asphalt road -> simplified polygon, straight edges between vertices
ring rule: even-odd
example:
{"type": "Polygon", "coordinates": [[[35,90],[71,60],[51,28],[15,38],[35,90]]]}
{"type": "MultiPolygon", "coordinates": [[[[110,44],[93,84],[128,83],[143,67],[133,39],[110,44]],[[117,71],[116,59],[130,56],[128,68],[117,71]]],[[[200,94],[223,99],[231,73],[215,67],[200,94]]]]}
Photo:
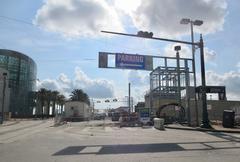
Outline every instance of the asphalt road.
{"type": "Polygon", "coordinates": [[[49,162],[68,162],[72,161],[91,162],[105,162],[109,161],[118,162],[132,161],[145,162],[149,161],[154,162],[164,161],[162,162],[179,161],[190,162],[197,161],[223,161],[240,162],[240,134],[234,134],[188,131],[167,129],[162,132],[151,127],[143,128],[138,127],[128,128],[120,128],[116,126],[110,121],[97,121],[74,123],[69,123],[65,125],[57,127],[53,127],[53,120],[46,121],[26,121],[10,126],[4,127],[0,127],[0,162],[49,162]]]}

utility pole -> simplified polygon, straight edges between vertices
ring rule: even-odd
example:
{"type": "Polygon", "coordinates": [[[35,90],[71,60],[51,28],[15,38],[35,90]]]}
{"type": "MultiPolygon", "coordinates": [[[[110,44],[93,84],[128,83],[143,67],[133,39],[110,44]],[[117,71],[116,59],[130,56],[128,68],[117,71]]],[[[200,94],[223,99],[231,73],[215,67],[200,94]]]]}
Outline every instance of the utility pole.
{"type": "MultiPolygon", "coordinates": [[[[196,77],[195,62],[195,45],[192,44],[192,56],[193,60],[192,64],[194,81],[194,98],[195,102],[194,100],[196,115],[196,125],[199,126],[198,111],[198,106],[196,94],[196,77]]],[[[194,43],[194,39],[193,26],[193,21],[190,22],[191,30],[191,42],[194,43]]]]}
{"type": "Polygon", "coordinates": [[[128,97],[128,101],[129,111],[129,115],[131,111],[130,105],[131,107],[131,100],[130,102],[131,94],[131,83],[129,83],[128,86],[129,93],[128,97]]]}
{"type": "Polygon", "coordinates": [[[209,123],[207,107],[206,94],[206,86],[205,71],[204,54],[204,45],[202,35],[200,35],[200,40],[199,44],[200,52],[201,71],[202,85],[201,94],[202,92],[202,122],[201,127],[204,128],[211,128],[210,124],[209,123]]]}
{"type": "Polygon", "coordinates": [[[2,114],[1,119],[2,117],[1,124],[3,124],[4,118],[4,113],[5,99],[5,95],[6,83],[6,79],[7,73],[3,73],[2,76],[3,74],[3,84],[2,99],[2,111],[1,116],[2,114]]]}

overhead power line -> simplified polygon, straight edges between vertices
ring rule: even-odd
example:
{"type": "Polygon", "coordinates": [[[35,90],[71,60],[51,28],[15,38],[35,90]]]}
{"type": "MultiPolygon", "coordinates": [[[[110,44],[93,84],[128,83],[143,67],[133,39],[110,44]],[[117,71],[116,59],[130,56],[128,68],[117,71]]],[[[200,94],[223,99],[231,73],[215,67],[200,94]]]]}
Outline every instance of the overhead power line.
{"type": "Polygon", "coordinates": [[[71,60],[73,59],[35,59],[36,61],[47,62],[65,62],[68,61],[66,62],[70,61],[72,62],[73,61],[94,61],[98,59],[86,58],[82,58],[84,59],[71,60]]]}
{"type": "Polygon", "coordinates": [[[0,15],[0,18],[9,20],[21,23],[27,24],[32,26],[36,26],[32,23],[30,22],[28,22],[24,20],[19,19],[10,17],[0,15]]]}

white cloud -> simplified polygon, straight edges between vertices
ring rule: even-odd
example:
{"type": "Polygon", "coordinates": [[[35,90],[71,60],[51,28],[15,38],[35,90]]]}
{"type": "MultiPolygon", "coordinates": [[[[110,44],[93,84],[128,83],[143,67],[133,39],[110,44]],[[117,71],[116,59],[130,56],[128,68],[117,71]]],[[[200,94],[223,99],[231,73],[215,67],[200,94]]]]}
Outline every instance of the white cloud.
{"type": "Polygon", "coordinates": [[[48,31],[60,33],[66,37],[70,37],[93,36],[91,37],[99,36],[101,30],[112,30],[123,31],[122,25],[118,15],[114,9],[110,7],[108,3],[104,0],[98,1],[100,0],[46,0],[44,4],[37,12],[34,22],[37,25],[48,31]]]}
{"type": "MultiPolygon", "coordinates": [[[[192,51],[191,46],[184,45],[176,43],[177,44],[170,44],[166,46],[165,46],[164,50],[164,54],[165,56],[176,57],[176,51],[174,49],[175,46],[179,45],[181,46],[181,50],[179,51],[180,55],[180,57],[185,58],[192,58],[192,51]]],[[[208,62],[212,62],[214,61],[216,57],[216,53],[215,51],[210,49],[206,47],[207,48],[204,48],[205,61],[208,62]]],[[[194,53],[199,53],[199,50],[198,50],[194,53]]]]}
{"type": "MultiPolygon", "coordinates": [[[[163,0],[151,0],[147,1],[139,0],[112,0],[114,1],[105,0],[46,0],[44,4],[37,12],[34,22],[37,25],[48,31],[57,32],[67,37],[76,37],[89,36],[94,37],[99,36],[101,30],[123,31],[124,29],[122,24],[125,19],[125,15],[129,16],[136,28],[140,30],[145,30],[154,32],[155,35],[167,37],[174,36],[179,36],[190,33],[190,27],[179,23],[182,18],[202,19],[205,23],[200,27],[194,25],[194,30],[195,32],[207,34],[222,30],[226,13],[227,5],[226,0],[194,0],[190,1],[174,0],[169,1],[163,0]],[[124,17],[122,13],[125,13],[124,17]]],[[[129,27],[133,24],[124,24],[129,27]]]]}
{"type": "Polygon", "coordinates": [[[45,79],[45,80],[37,82],[37,89],[44,88],[54,90],[58,90],[60,87],[59,88],[58,84],[56,80],[49,79],[45,79]]]}
{"type": "Polygon", "coordinates": [[[127,0],[116,0],[114,1],[114,5],[117,9],[121,10],[126,14],[132,14],[133,11],[134,13],[141,4],[141,0],[129,0],[131,1],[127,0]]]}
{"type": "Polygon", "coordinates": [[[143,73],[144,72],[140,72],[136,70],[132,70],[128,72],[128,81],[133,85],[131,86],[136,86],[134,87],[138,86],[147,85],[145,84],[149,85],[149,74],[143,73]]]}
{"type": "Polygon", "coordinates": [[[217,55],[215,51],[208,49],[210,48],[205,48],[204,51],[205,49],[204,53],[205,55],[205,59],[207,62],[211,62],[214,61],[217,55]]]}
{"type": "Polygon", "coordinates": [[[236,65],[236,66],[238,70],[239,73],[240,71],[240,63],[239,61],[236,65]]]}
{"type": "Polygon", "coordinates": [[[75,77],[73,86],[76,87],[84,89],[91,97],[96,98],[101,98],[114,97],[114,90],[113,86],[114,86],[112,82],[105,79],[92,79],[87,76],[83,71],[78,68],[76,68],[75,71],[75,77]]]}
{"type": "Polygon", "coordinates": [[[240,68],[240,62],[238,62],[236,66],[236,67],[240,68]]]}
{"type": "MultiPolygon", "coordinates": [[[[122,99],[123,97],[128,95],[127,86],[123,88],[118,86],[112,81],[110,81],[106,79],[95,79],[91,78],[79,68],[77,67],[76,66],[73,79],[71,79],[66,75],[62,73],[55,79],[45,79],[38,82],[37,83],[37,89],[44,88],[52,90],[56,90],[63,94],[68,98],[73,89],[83,89],[91,98],[100,99],[113,98],[117,97],[122,99]]],[[[128,80],[131,84],[131,94],[134,98],[134,102],[143,101],[144,101],[144,96],[146,92],[149,88],[149,76],[147,72],[142,73],[142,70],[140,73],[139,71],[127,70],[125,76],[128,80]]],[[[123,103],[117,103],[118,106],[122,104],[123,103]]]]}
{"type": "Polygon", "coordinates": [[[213,33],[222,29],[223,28],[224,20],[226,13],[227,4],[225,0],[190,0],[192,1],[174,0],[169,1],[163,0],[158,0],[144,1],[142,0],[140,6],[134,11],[130,15],[132,19],[135,26],[139,29],[143,30],[152,31],[155,35],[167,37],[174,36],[178,36],[184,34],[189,34],[190,30],[190,27],[185,25],[180,25],[180,20],[183,18],[199,19],[204,21],[204,24],[200,27],[195,26],[194,29],[195,32],[207,34],[209,33],[213,33]]]}
{"type": "Polygon", "coordinates": [[[149,92],[149,84],[144,84],[146,85],[139,86],[134,88],[132,94],[133,92],[133,95],[135,98],[134,97],[135,101],[141,102],[139,101],[144,101],[145,100],[144,97],[147,92],[148,90],[149,92]]]}
{"type": "Polygon", "coordinates": [[[144,101],[144,97],[146,93],[146,91],[148,91],[150,87],[150,83],[149,74],[150,72],[141,71],[133,70],[129,70],[128,72],[127,70],[127,74],[128,82],[132,83],[131,84],[131,96],[134,96],[134,103],[141,101],[144,101]]]}
{"type": "Polygon", "coordinates": [[[43,88],[45,88],[53,90],[57,90],[63,94],[67,97],[69,97],[69,95],[73,89],[82,89],[92,98],[107,98],[114,97],[114,83],[105,79],[93,79],[88,77],[80,68],[76,68],[75,70],[75,74],[74,79],[70,79],[64,74],[60,74],[58,78],[56,79],[46,79],[37,83],[39,84],[37,85],[38,89],[43,88]]]}
{"type": "Polygon", "coordinates": [[[218,73],[211,71],[207,71],[209,72],[206,72],[207,85],[213,85],[226,86],[227,96],[228,99],[233,100],[240,100],[240,95],[239,97],[240,91],[240,72],[231,71],[227,73],[221,74],[216,74],[218,73]]]}

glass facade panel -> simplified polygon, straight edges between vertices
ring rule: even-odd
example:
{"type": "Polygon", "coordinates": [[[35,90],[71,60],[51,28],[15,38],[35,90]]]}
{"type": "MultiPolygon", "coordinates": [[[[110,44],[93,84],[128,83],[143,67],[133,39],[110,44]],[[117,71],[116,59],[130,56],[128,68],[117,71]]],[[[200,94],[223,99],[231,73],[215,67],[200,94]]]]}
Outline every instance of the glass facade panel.
{"type": "Polygon", "coordinates": [[[33,98],[28,94],[32,94],[31,92],[35,90],[36,84],[36,65],[34,61],[32,59],[25,55],[15,51],[7,50],[0,49],[0,67],[9,71],[9,76],[8,76],[10,91],[10,111],[12,112],[12,116],[19,117],[31,116],[32,114],[32,107],[30,106],[30,102],[33,98]]]}

